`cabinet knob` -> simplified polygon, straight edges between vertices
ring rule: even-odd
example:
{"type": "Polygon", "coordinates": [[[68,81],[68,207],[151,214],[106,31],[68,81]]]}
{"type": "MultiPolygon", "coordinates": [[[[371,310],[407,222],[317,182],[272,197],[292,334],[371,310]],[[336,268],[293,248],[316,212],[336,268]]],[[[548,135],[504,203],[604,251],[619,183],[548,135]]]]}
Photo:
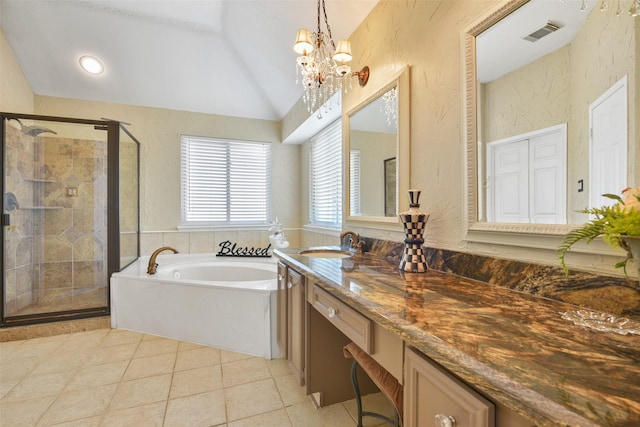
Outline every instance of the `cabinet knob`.
{"type": "Polygon", "coordinates": [[[290,289],[294,286],[293,285],[290,281],[288,284],[288,288],[290,289]]]}
{"type": "Polygon", "coordinates": [[[282,281],[283,277],[281,274],[278,274],[278,280],[281,281],[282,281]]]}
{"type": "Polygon", "coordinates": [[[333,318],[337,314],[338,310],[332,307],[329,307],[328,310],[330,319],[331,318],[333,318]]]}
{"type": "Polygon", "coordinates": [[[455,417],[442,414],[436,414],[435,417],[435,426],[438,427],[454,427],[456,426],[456,422],[455,417]]]}

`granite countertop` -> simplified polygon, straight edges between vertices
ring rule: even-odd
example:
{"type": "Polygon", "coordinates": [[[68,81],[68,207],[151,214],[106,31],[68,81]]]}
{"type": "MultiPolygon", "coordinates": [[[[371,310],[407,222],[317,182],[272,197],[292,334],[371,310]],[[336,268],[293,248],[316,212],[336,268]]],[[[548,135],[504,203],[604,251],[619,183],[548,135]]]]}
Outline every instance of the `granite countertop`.
{"type": "Polygon", "coordinates": [[[640,336],[598,332],[586,329],[561,318],[560,312],[575,310],[576,306],[433,270],[423,273],[406,273],[399,270],[397,264],[382,257],[364,254],[346,258],[311,258],[297,254],[300,249],[280,249],[274,254],[330,293],[398,336],[490,398],[530,418],[539,426],[640,426],[640,336]]]}

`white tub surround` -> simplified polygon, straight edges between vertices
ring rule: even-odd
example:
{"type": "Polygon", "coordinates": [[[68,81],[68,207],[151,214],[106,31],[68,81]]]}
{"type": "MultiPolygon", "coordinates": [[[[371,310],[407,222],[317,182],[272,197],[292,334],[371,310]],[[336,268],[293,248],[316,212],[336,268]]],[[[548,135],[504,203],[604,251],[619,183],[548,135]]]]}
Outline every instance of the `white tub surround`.
{"type": "Polygon", "coordinates": [[[156,275],[146,274],[149,257],[142,257],[121,272],[113,274],[111,278],[111,324],[113,328],[126,329],[220,348],[267,358],[279,357],[279,352],[275,337],[276,292],[276,258],[216,258],[215,254],[178,254],[158,256],[156,260],[159,266],[156,275]]]}

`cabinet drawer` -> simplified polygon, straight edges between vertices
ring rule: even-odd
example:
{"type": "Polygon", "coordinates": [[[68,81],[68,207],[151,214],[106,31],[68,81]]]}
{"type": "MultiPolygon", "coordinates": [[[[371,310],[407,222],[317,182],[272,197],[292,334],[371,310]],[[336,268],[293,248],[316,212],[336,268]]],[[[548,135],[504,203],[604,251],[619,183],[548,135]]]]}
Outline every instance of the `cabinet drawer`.
{"type": "Polygon", "coordinates": [[[404,416],[403,423],[405,427],[443,426],[470,427],[495,427],[495,408],[493,403],[489,401],[434,362],[410,348],[405,348],[404,416]]]}
{"type": "Polygon", "coordinates": [[[372,341],[371,332],[372,330],[371,321],[356,311],[316,285],[311,285],[309,289],[307,301],[319,312],[351,340],[364,350],[367,354],[371,354],[372,348],[372,341]]]}

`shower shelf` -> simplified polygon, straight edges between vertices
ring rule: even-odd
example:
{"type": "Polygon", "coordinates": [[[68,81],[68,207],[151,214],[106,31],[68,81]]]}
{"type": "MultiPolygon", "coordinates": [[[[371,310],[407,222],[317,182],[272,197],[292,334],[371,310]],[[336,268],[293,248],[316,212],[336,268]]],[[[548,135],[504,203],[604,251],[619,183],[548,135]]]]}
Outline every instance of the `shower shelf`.
{"type": "Polygon", "coordinates": [[[44,179],[26,178],[25,181],[37,183],[55,183],[56,181],[44,179]]]}

